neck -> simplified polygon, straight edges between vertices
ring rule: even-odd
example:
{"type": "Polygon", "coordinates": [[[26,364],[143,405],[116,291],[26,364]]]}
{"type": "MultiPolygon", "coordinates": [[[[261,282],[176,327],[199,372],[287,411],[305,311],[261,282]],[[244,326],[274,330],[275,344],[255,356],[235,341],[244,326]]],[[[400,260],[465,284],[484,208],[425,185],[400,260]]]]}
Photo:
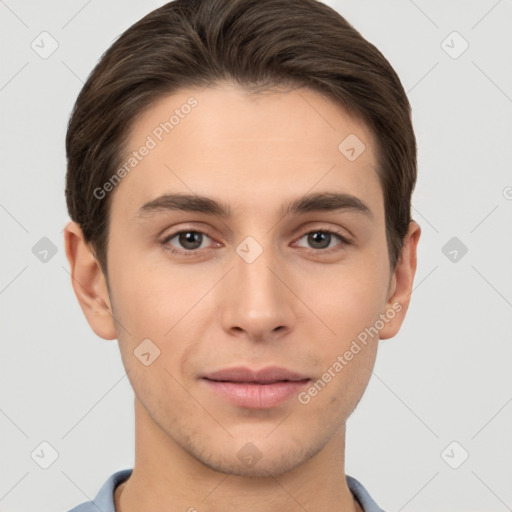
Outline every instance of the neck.
{"type": "Polygon", "coordinates": [[[135,512],[141,510],[151,510],[155,512],[195,511],[206,512],[216,512],[228,510],[248,510],[252,512],[309,511],[326,511],[363,512],[347,486],[344,470],[345,440],[345,427],[336,432],[322,450],[291,471],[277,476],[259,477],[242,476],[217,472],[194,458],[156,425],[141,403],[135,398],[136,425],[135,462],[132,474],[128,480],[115,489],[115,512],[135,512]]]}

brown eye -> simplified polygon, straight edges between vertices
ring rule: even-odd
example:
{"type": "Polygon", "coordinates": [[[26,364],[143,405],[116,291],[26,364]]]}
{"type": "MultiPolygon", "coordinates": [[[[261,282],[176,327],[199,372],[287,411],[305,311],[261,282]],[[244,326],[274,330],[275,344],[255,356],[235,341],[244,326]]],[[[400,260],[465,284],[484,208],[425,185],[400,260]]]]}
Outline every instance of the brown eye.
{"type": "Polygon", "coordinates": [[[188,250],[198,249],[201,245],[202,237],[202,233],[191,231],[184,231],[177,234],[178,240],[182,247],[188,250]]]}
{"type": "Polygon", "coordinates": [[[348,240],[340,233],[334,231],[326,230],[315,230],[307,233],[302,236],[299,240],[307,237],[307,243],[309,247],[316,251],[322,251],[329,252],[332,250],[336,250],[336,246],[332,247],[331,244],[336,239],[342,243],[338,243],[338,247],[342,247],[345,245],[349,244],[348,240]]]}
{"type": "Polygon", "coordinates": [[[314,249],[324,249],[329,247],[332,235],[333,234],[325,232],[319,231],[308,233],[307,237],[308,243],[310,243],[314,249]],[[327,246],[326,244],[327,241],[327,246]]]}
{"type": "Polygon", "coordinates": [[[170,235],[164,239],[161,243],[166,246],[174,253],[187,255],[196,252],[200,249],[205,237],[210,238],[205,233],[195,230],[181,230],[170,235]],[[171,243],[172,239],[176,239],[176,244],[171,243]]]}

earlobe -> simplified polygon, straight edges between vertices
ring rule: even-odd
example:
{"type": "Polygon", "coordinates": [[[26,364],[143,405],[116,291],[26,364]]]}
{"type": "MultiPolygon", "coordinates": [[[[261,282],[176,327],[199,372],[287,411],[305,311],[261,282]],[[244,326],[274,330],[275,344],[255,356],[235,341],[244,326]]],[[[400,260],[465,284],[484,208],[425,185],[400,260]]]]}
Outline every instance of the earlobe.
{"type": "Polygon", "coordinates": [[[421,232],[421,228],[415,221],[411,221],[409,225],[409,229],[404,241],[400,257],[395,268],[391,281],[389,295],[385,307],[384,314],[388,320],[379,334],[379,339],[386,339],[391,338],[397,334],[404,320],[409,305],[417,263],[417,246],[421,232]]]}
{"type": "Polygon", "coordinates": [[[85,241],[81,228],[76,222],[69,222],[64,231],[66,255],[70,266],[71,280],[74,291],[83,312],[89,324],[95,333],[102,338],[109,340],[117,338],[114,320],[112,314],[112,309],[105,278],[98,261],[85,241]]]}

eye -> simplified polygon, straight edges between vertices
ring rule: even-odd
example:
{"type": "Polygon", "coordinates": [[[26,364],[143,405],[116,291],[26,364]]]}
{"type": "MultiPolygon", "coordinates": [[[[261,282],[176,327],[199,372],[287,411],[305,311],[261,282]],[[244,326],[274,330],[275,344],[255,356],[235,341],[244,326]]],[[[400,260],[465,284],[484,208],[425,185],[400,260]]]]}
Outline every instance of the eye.
{"type": "Polygon", "coordinates": [[[164,239],[161,243],[173,253],[183,255],[193,255],[199,249],[204,248],[202,242],[204,241],[204,237],[210,238],[207,234],[201,231],[189,229],[185,229],[171,234],[164,239]],[[171,243],[172,239],[176,239],[176,242],[183,250],[176,249],[176,246],[171,243]]]}
{"type": "Polygon", "coordinates": [[[330,247],[331,242],[333,241],[333,237],[338,239],[341,243],[337,246],[342,247],[346,245],[349,245],[349,241],[345,238],[341,232],[328,230],[315,230],[307,233],[302,236],[299,240],[307,237],[307,243],[310,244],[315,251],[331,252],[333,250],[337,250],[337,248],[330,247]]]}

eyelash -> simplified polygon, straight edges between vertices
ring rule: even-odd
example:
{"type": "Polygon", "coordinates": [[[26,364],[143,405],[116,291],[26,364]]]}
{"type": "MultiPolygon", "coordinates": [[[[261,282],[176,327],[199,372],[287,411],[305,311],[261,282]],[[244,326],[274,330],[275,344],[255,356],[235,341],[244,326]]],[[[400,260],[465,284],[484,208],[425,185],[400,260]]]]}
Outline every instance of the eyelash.
{"type": "MultiPolygon", "coordinates": [[[[165,249],[176,255],[189,256],[197,255],[200,250],[201,249],[178,251],[167,243],[181,233],[197,233],[205,235],[209,238],[212,238],[206,232],[195,229],[182,229],[171,234],[165,237],[165,239],[161,241],[161,245],[165,247],[165,249]]],[[[314,229],[305,233],[296,240],[299,240],[312,233],[322,233],[334,235],[341,241],[341,246],[351,245],[350,243],[340,231],[324,229],[314,229]]],[[[329,254],[338,250],[337,248],[332,248],[328,249],[310,249],[310,252],[315,253],[320,253],[329,254]]]]}

